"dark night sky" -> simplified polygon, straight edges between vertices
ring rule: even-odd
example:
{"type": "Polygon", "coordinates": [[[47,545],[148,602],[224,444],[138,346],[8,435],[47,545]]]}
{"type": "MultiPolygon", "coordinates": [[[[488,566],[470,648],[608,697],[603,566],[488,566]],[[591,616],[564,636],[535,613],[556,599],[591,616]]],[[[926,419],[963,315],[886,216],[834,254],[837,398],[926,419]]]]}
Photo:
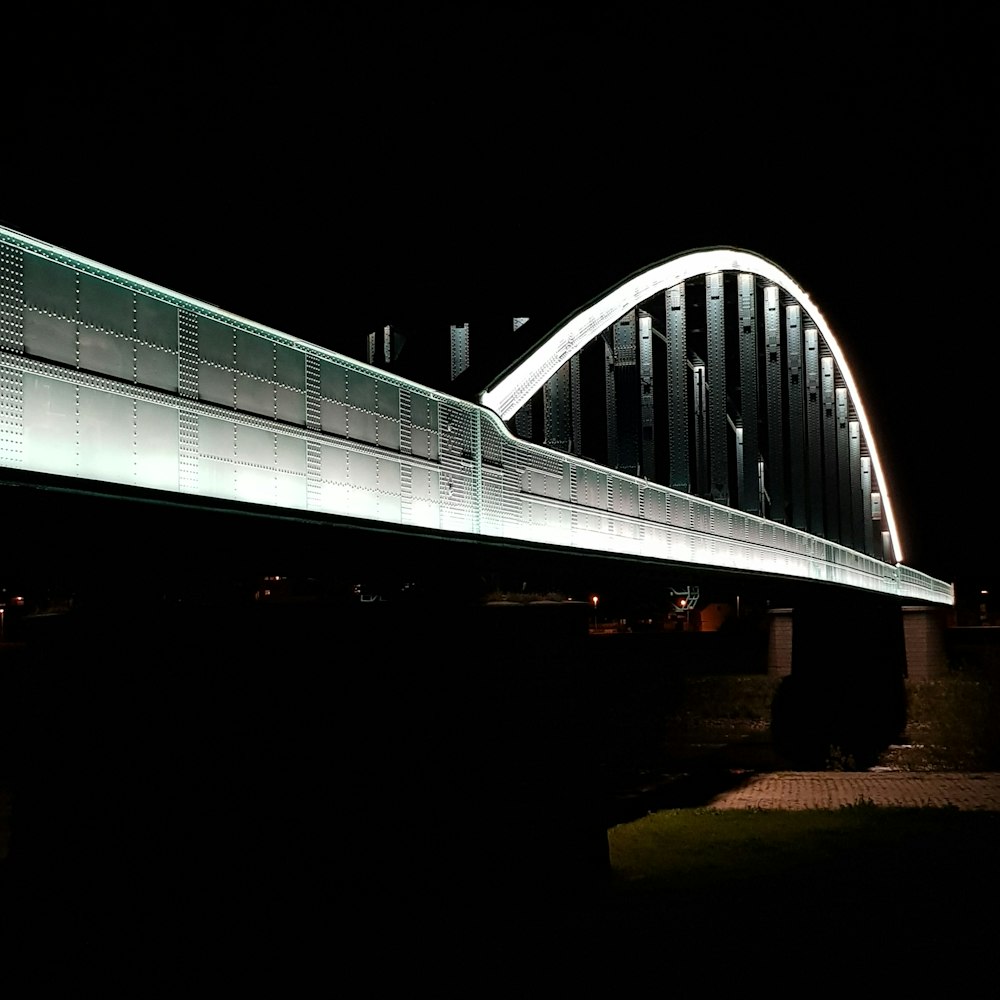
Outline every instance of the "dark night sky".
{"type": "Polygon", "coordinates": [[[17,56],[5,58],[8,95],[0,196],[0,223],[313,341],[359,356],[368,330],[432,312],[461,319],[484,311],[527,316],[551,300],[580,304],[637,268],[684,250],[719,244],[737,245],[772,259],[804,287],[831,323],[860,383],[890,479],[909,565],[964,584],[997,581],[1000,529],[995,520],[997,338],[993,288],[998,274],[994,164],[997,92],[988,32],[970,9],[951,3],[931,21],[868,13],[818,13],[808,5],[639,7],[561,18],[543,5],[487,4],[454,17],[442,4],[407,13],[383,5],[322,17],[270,14],[255,22],[148,12],[128,21],[96,12],[26,22],[17,56]]]}

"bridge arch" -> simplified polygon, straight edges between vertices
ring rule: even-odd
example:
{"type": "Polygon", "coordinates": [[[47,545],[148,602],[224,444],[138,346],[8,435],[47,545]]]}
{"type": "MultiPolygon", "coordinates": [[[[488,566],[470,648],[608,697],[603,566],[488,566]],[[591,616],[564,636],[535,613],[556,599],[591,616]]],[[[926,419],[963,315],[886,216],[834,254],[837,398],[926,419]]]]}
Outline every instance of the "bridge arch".
{"type": "MultiPolygon", "coordinates": [[[[833,418],[846,422],[849,409],[859,436],[856,451],[864,450],[866,459],[865,518],[882,522],[882,557],[891,562],[903,561],[903,551],[887,485],[887,480],[870,421],[843,350],[828,322],[803,288],[775,263],[750,251],[729,247],[701,249],[677,255],[636,272],[559,323],[539,342],[535,350],[496,379],[480,396],[481,403],[508,422],[582,349],[654,299],[684,288],[688,281],[720,275],[717,292],[722,292],[722,274],[750,276],[755,286],[778,290],[773,296],[775,304],[798,306],[802,319],[800,330],[815,331],[830,362],[829,381],[831,388],[835,379],[845,397],[833,402],[838,411],[833,418]]],[[[797,525],[850,545],[852,539],[841,537],[830,524],[825,531],[815,521],[797,525]]],[[[853,474],[844,465],[849,446],[841,446],[841,481],[853,474]]],[[[810,474],[805,463],[797,477],[797,487],[804,489],[810,474]]],[[[756,315],[754,336],[759,340],[766,336],[762,319],[756,315]]],[[[850,484],[842,483],[840,505],[850,504],[850,484]]],[[[864,541],[853,545],[874,554],[869,530],[864,541]]],[[[780,309],[780,335],[786,335],[784,309],[780,309]]],[[[752,497],[743,508],[753,510],[752,497]]],[[[836,479],[836,470],[827,474],[827,479],[836,479]]],[[[757,455],[750,454],[746,462],[755,462],[757,455]]],[[[705,492],[712,499],[721,499],[717,494],[705,492]]],[[[826,451],[832,454],[838,449],[828,446],[826,451]]],[[[717,422],[728,415],[715,414],[717,422]]],[[[755,348],[763,354],[761,343],[755,348]]]]}

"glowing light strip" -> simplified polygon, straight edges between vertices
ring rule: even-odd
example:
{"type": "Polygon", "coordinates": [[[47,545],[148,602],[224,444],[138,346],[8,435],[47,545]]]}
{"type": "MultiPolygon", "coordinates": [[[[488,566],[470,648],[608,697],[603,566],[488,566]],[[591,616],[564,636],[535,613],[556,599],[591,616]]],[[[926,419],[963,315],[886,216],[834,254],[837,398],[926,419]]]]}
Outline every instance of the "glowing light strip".
{"type": "Polygon", "coordinates": [[[564,325],[555,329],[533,354],[480,396],[481,403],[507,421],[538,390],[560,365],[623,315],[653,296],[685,280],[713,271],[741,271],[753,273],[779,286],[799,303],[822,334],[836,362],[858,414],[882,496],[882,503],[896,559],[901,563],[904,558],[885,475],[868,418],[846,359],[830,327],[808,295],[791,277],[771,262],[750,252],[732,247],[696,251],[662,262],[631,278],[573,317],[564,325]]]}

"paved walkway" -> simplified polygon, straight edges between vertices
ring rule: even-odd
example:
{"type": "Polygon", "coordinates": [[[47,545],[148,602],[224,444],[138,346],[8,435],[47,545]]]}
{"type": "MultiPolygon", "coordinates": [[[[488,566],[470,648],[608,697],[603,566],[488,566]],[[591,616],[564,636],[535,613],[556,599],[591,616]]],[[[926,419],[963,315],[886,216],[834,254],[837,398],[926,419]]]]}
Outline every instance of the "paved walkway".
{"type": "Polygon", "coordinates": [[[785,809],[836,808],[867,802],[880,806],[909,807],[954,807],[959,809],[1000,811],[1000,773],[904,772],[779,772],[753,775],[741,786],[719,794],[706,805],[713,809],[785,809]]]}

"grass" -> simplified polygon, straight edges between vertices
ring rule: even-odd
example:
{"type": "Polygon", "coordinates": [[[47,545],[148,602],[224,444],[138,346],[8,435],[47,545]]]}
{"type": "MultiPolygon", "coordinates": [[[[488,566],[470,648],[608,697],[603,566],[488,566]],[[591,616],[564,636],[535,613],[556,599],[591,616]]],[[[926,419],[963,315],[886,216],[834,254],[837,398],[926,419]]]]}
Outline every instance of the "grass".
{"type": "Polygon", "coordinates": [[[609,830],[613,877],[586,905],[566,907],[560,928],[566,949],[599,955],[614,966],[637,969],[653,955],[659,969],[705,975],[705,983],[736,982],[743,976],[789,976],[806,965],[809,978],[800,985],[818,988],[829,979],[855,974],[874,984],[882,980],[926,986],[925,977],[952,977],[956,983],[993,965],[993,917],[1000,880],[1000,860],[994,847],[1000,834],[1000,814],[940,809],[884,809],[863,802],[837,811],[752,811],[668,810],[609,830]]]}
{"type": "Polygon", "coordinates": [[[891,870],[907,868],[915,859],[909,855],[932,841],[940,847],[947,840],[957,850],[987,849],[1000,831],[1000,815],[989,813],[960,814],[954,809],[884,809],[860,800],[856,805],[838,810],[666,810],[611,829],[609,836],[613,868],[623,888],[633,882],[705,889],[707,881],[727,886],[764,881],[773,889],[793,870],[817,865],[838,868],[838,879],[849,871],[851,879],[881,877],[887,872],[885,852],[892,852],[891,870]]]}

